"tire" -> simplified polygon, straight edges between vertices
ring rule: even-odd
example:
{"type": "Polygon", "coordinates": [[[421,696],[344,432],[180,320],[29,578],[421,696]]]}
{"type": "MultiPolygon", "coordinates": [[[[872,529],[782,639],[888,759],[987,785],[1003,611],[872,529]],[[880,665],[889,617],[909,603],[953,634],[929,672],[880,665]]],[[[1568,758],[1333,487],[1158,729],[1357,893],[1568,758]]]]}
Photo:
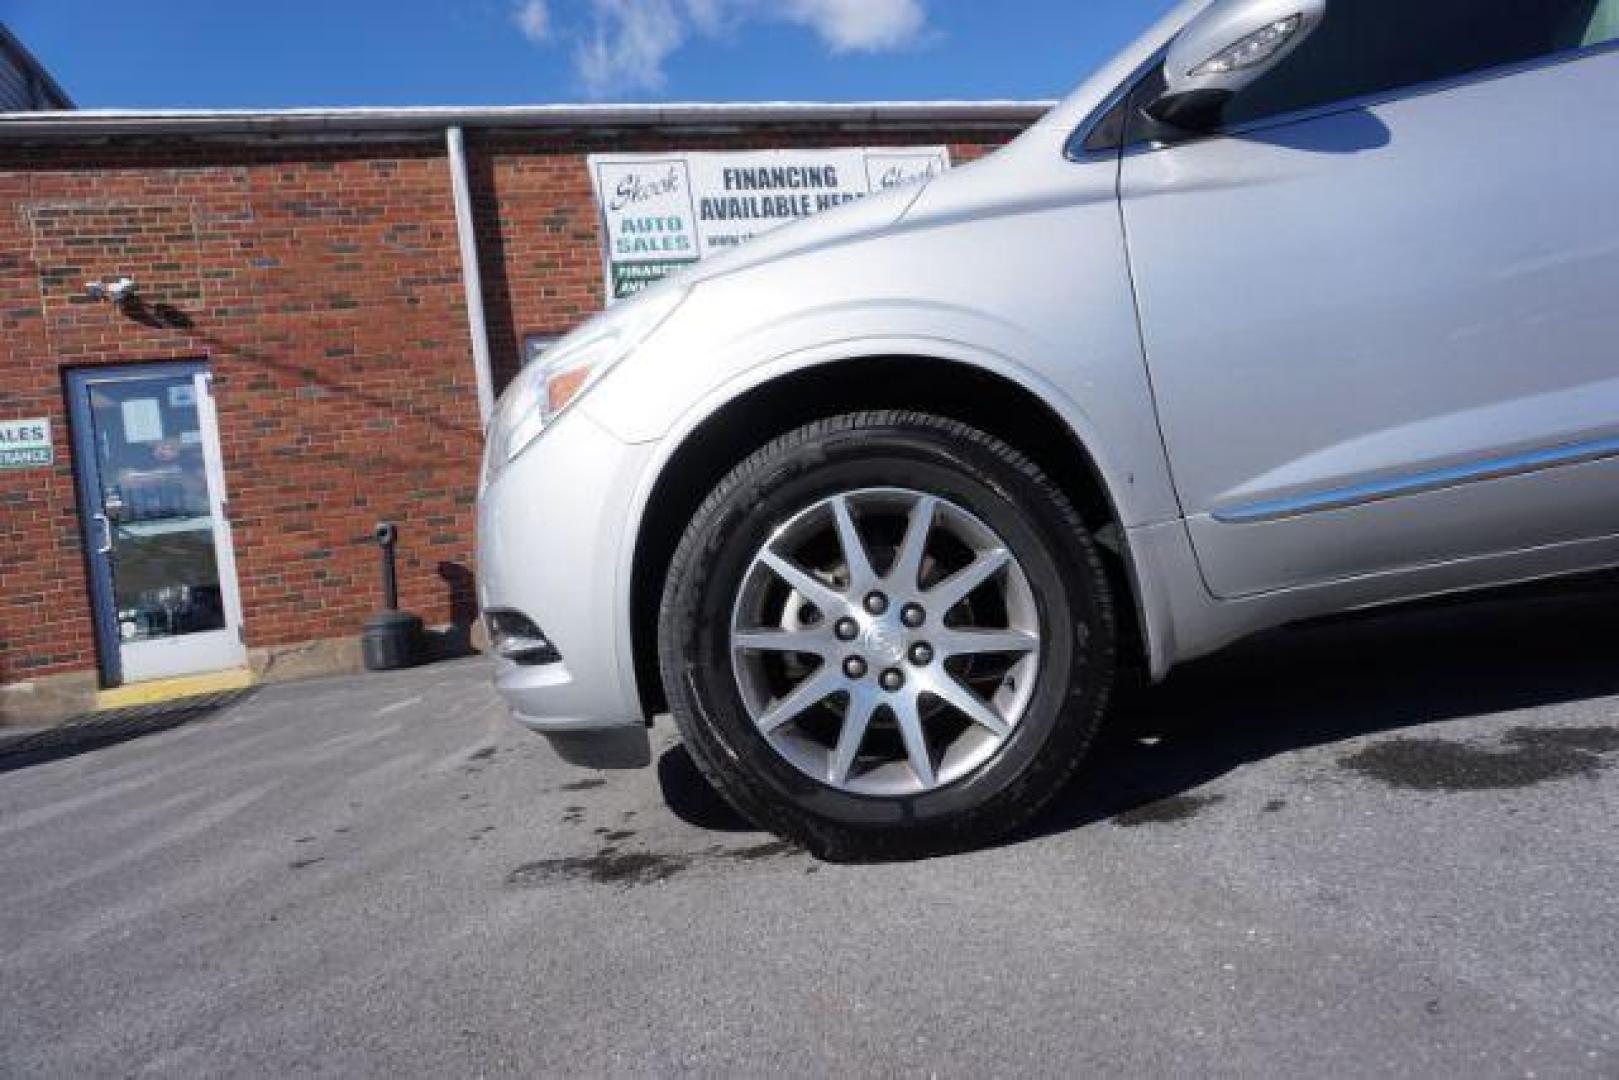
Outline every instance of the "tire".
{"type": "Polygon", "coordinates": [[[698,508],[673,558],[660,608],[659,651],[664,686],[685,745],[707,779],[752,822],[833,861],[915,858],[981,846],[1015,829],[1055,796],[1081,763],[1106,710],[1117,662],[1114,604],[1098,550],[1068,499],[1033,462],[1000,440],[958,422],[920,412],[874,411],[823,419],[778,438],[737,465],[698,508]]]}

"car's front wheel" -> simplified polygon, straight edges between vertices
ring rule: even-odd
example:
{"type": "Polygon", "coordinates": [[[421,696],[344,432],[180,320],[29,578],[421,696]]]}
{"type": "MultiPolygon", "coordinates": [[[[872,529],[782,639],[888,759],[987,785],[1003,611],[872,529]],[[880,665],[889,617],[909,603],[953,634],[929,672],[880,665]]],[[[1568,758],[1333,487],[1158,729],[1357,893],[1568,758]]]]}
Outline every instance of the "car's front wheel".
{"type": "Polygon", "coordinates": [[[831,858],[905,857],[979,844],[1017,826],[1049,800],[1078,766],[1105,708],[1113,676],[1115,641],[1112,601],[1097,550],[1066,496],[1035,464],[1003,442],[959,423],[930,415],[888,411],[827,418],[779,438],[734,468],[697,511],[674,557],[660,612],[660,656],[666,689],[685,742],[701,770],[735,806],[757,823],[831,858]]]}

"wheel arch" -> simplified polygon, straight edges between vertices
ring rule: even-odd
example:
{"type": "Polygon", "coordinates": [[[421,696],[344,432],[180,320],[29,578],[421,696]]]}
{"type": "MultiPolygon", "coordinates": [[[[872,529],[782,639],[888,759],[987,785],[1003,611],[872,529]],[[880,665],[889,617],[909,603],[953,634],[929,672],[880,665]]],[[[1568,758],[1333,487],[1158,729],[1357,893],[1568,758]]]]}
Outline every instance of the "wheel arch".
{"type": "Polygon", "coordinates": [[[639,520],[632,559],[629,595],[632,660],[641,706],[649,717],[667,708],[657,658],[657,626],[661,595],[671,560],[693,512],[733,465],[781,434],[830,415],[881,408],[902,408],[938,414],[966,423],[1003,440],[1038,463],[1070,499],[1101,548],[1111,583],[1120,599],[1121,660],[1149,669],[1149,627],[1137,574],[1115,498],[1095,457],[1071,425],[1032,389],[1005,375],[966,362],[921,355],[879,355],[834,360],[791,371],[746,389],[714,409],[687,433],[660,468],[639,520]]]}

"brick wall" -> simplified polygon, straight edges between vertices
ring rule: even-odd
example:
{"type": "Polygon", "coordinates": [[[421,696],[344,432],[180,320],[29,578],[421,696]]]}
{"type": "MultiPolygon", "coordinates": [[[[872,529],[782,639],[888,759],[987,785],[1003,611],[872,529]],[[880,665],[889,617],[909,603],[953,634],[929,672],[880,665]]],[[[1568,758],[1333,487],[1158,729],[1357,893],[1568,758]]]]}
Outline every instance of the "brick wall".
{"type": "MultiPolygon", "coordinates": [[[[479,427],[447,163],[439,143],[280,147],[173,142],[0,149],[0,419],[49,415],[56,442],[55,467],[0,472],[0,685],[96,667],[86,567],[75,503],[62,371],[80,365],[203,358],[214,375],[248,645],[275,646],[353,634],[376,603],[375,549],[357,542],[381,518],[402,524],[401,603],[433,623],[468,622],[475,614],[471,562],[479,427]],[[83,282],[119,273],[138,279],[141,303],[129,312],[85,298],[83,282]]],[[[471,170],[493,354],[500,383],[515,371],[524,334],[565,332],[602,306],[600,238],[584,156],[597,151],[950,143],[958,163],[986,152],[983,140],[945,132],[859,133],[787,128],[695,136],[473,136],[471,170]]]]}
{"type": "Polygon", "coordinates": [[[469,538],[479,433],[448,174],[438,149],[404,146],[363,151],[204,149],[44,151],[0,163],[0,415],[52,417],[57,445],[54,469],[0,472],[0,683],[95,666],[85,566],[73,496],[62,367],[204,357],[214,373],[248,643],[274,645],[350,633],[375,604],[375,554],[354,542],[382,517],[402,521],[410,541],[401,568],[404,603],[440,623],[471,603],[469,538]],[[118,272],[140,282],[142,307],[128,313],[84,297],[83,282],[118,272]]]}

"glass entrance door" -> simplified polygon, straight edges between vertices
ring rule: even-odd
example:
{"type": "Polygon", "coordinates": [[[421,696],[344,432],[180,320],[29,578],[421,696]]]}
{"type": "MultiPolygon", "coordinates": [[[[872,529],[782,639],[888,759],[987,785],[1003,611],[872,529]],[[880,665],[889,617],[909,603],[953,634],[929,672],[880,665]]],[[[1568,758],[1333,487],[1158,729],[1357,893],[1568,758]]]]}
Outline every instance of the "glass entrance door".
{"type": "Polygon", "coordinates": [[[239,667],[245,659],[217,433],[208,375],[200,362],[77,371],[69,375],[81,515],[91,569],[99,648],[105,680],[112,685],[239,667]]]}

